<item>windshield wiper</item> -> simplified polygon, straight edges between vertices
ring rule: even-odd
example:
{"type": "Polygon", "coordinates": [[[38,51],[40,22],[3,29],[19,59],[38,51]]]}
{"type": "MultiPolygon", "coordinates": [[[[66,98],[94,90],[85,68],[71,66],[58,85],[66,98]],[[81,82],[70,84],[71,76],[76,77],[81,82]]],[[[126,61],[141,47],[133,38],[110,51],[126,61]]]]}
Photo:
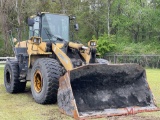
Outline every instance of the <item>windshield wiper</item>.
{"type": "Polygon", "coordinates": [[[50,42],[51,42],[51,38],[50,40],[51,35],[49,31],[45,28],[43,28],[50,42]]]}
{"type": "MultiPolygon", "coordinates": [[[[66,41],[64,39],[56,36],[50,33],[47,28],[44,28],[46,34],[49,40],[51,41],[50,37],[51,38],[52,37],[56,38],[56,40],[62,41],[66,41]]],[[[52,39],[52,41],[53,41],[53,40],[52,39]]]]}

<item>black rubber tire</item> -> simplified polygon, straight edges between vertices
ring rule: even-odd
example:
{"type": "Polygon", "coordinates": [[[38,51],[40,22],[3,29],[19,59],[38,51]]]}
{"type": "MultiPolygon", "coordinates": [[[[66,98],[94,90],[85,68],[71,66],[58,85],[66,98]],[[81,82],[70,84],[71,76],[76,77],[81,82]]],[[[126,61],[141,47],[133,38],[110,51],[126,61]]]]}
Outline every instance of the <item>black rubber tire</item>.
{"type": "Polygon", "coordinates": [[[37,60],[36,60],[31,71],[31,89],[33,97],[37,103],[42,104],[47,104],[56,103],[57,101],[57,95],[59,84],[59,79],[62,74],[62,68],[57,61],[57,60],[49,58],[41,58],[37,60]],[[37,92],[34,86],[34,76],[36,72],[36,71],[40,71],[42,78],[42,82],[43,84],[40,92],[37,92]]]}
{"type": "Polygon", "coordinates": [[[4,69],[4,81],[5,87],[7,92],[12,93],[19,93],[24,91],[26,87],[26,82],[20,82],[19,77],[19,70],[18,61],[7,61],[4,69]]]}

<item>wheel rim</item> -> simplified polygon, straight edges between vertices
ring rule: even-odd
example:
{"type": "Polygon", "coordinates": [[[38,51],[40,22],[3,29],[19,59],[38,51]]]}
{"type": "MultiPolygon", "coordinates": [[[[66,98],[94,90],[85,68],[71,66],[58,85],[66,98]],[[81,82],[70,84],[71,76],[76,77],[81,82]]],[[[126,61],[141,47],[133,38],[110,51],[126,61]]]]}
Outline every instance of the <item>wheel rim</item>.
{"type": "Polygon", "coordinates": [[[6,81],[9,85],[11,82],[11,75],[9,71],[7,69],[6,74],[6,81]]]}
{"type": "Polygon", "coordinates": [[[42,91],[43,83],[43,79],[40,71],[38,70],[37,70],[34,75],[34,88],[37,93],[40,93],[42,91]]]}

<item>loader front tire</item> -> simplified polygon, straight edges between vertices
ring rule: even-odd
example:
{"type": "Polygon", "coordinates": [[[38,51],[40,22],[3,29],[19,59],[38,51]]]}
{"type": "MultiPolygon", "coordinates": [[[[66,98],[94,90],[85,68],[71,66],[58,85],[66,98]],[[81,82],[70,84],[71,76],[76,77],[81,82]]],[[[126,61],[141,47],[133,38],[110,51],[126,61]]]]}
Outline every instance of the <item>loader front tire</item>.
{"type": "Polygon", "coordinates": [[[26,86],[26,82],[20,82],[19,77],[19,70],[18,61],[7,61],[7,62],[4,69],[4,81],[5,87],[7,92],[12,93],[16,93],[23,92],[25,90],[26,86]]]}
{"type": "Polygon", "coordinates": [[[35,62],[31,71],[31,89],[33,97],[37,103],[42,104],[47,104],[56,103],[57,101],[57,95],[59,84],[58,80],[62,74],[62,68],[57,61],[57,60],[49,58],[40,58],[35,62]]]}

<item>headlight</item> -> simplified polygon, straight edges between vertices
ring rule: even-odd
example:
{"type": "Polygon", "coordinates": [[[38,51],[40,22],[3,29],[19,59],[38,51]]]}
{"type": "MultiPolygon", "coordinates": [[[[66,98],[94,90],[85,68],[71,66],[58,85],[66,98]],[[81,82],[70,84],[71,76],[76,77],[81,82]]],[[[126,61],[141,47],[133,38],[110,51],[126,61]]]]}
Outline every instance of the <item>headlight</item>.
{"type": "Polygon", "coordinates": [[[36,38],[32,38],[34,39],[32,40],[34,44],[40,44],[41,42],[41,38],[35,37],[36,38]]]}
{"type": "Polygon", "coordinates": [[[37,41],[36,37],[33,42],[36,43],[37,41]]]}
{"type": "Polygon", "coordinates": [[[88,46],[91,47],[97,47],[97,41],[95,40],[91,40],[88,42],[88,46]]]}
{"type": "Polygon", "coordinates": [[[90,44],[90,46],[96,46],[96,42],[95,41],[91,41],[90,44]]]}

